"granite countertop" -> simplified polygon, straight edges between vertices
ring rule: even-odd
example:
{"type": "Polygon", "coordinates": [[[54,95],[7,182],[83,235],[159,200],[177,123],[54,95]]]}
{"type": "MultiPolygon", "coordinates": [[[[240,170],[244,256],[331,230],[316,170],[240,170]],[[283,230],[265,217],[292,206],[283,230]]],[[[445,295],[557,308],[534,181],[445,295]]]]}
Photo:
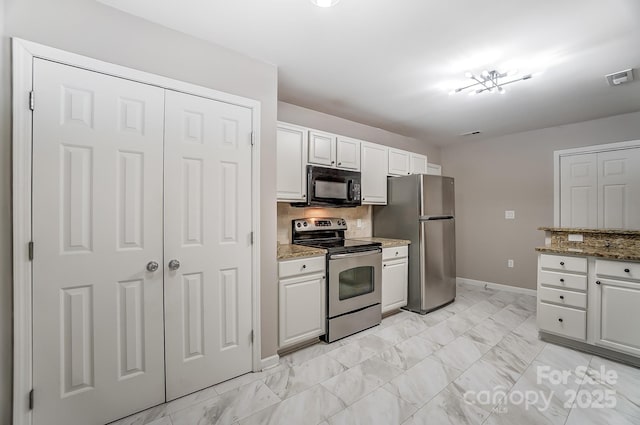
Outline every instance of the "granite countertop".
{"type": "Polygon", "coordinates": [[[277,261],[299,258],[311,257],[318,256],[325,256],[327,251],[323,249],[304,246],[300,245],[286,244],[278,244],[277,249],[277,261]]]}
{"type": "Polygon", "coordinates": [[[619,249],[621,248],[613,249],[588,247],[580,248],[566,247],[544,246],[542,247],[535,247],[536,251],[548,253],[581,256],[589,256],[610,259],[634,261],[640,261],[640,252],[636,249],[619,249]]]}
{"type": "Polygon", "coordinates": [[[396,247],[408,245],[411,243],[409,240],[397,239],[384,238],[374,237],[365,237],[363,238],[359,237],[354,239],[366,241],[379,242],[382,244],[382,248],[396,247]]]}
{"type": "Polygon", "coordinates": [[[576,233],[591,233],[608,234],[631,235],[636,235],[640,236],[640,230],[613,229],[607,229],[585,228],[575,228],[553,227],[539,227],[538,230],[545,231],[557,232],[576,233]]]}

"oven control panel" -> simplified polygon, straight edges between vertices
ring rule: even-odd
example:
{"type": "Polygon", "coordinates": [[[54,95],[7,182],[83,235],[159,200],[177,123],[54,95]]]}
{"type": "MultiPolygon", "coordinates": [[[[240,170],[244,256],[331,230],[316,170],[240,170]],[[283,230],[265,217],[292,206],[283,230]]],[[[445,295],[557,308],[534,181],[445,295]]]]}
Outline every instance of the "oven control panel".
{"type": "Polygon", "coordinates": [[[321,218],[311,218],[299,219],[293,220],[293,228],[298,232],[310,231],[325,230],[347,230],[347,225],[345,219],[341,218],[327,218],[323,217],[321,218]]]}

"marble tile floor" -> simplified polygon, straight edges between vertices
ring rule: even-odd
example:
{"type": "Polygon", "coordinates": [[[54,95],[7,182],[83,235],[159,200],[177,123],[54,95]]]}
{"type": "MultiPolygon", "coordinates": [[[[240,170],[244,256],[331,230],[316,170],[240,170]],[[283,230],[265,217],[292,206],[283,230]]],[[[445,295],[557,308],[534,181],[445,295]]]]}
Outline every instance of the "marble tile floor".
{"type": "Polygon", "coordinates": [[[244,425],[270,424],[279,425],[355,425],[360,424],[401,425],[640,425],[640,369],[540,341],[535,322],[535,297],[459,284],[456,301],[445,308],[424,316],[404,311],[384,319],[381,325],[331,344],[320,343],[283,357],[277,367],[258,373],[250,373],[118,421],[113,425],[198,425],[221,424],[244,425]]]}

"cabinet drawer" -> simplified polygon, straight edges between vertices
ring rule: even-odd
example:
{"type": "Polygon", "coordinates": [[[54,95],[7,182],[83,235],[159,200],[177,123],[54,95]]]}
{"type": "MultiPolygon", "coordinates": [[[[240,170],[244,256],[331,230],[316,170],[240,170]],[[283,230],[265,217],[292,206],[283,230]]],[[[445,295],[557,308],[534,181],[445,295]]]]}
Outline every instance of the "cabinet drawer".
{"type": "Polygon", "coordinates": [[[640,263],[620,261],[613,261],[596,259],[595,266],[596,264],[596,274],[599,276],[608,276],[636,280],[640,281],[640,263]]]}
{"type": "Polygon", "coordinates": [[[540,301],[558,304],[579,308],[586,309],[587,305],[587,294],[545,287],[540,287],[538,290],[538,298],[540,301]]]}
{"type": "Polygon", "coordinates": [[[567,273],[562,273],[546,271],[539,271],[538,277],[539,285],[546,286],[550,286],[586,291],[587,287],[587,276],[576,275],[567,273]]]}
{"type": "Polygon", "coordinates": [[[540,267],[548,269],[552,269],[582,273],[586,273],[587,269],[587,259],[582,257],[577,257],[556,255],[540,254],[540,267]]]}
{"type": "Polygon", "coordinates": [[[539,302],[537,319],[540,330],[564,336],[575,339],[582,340],[586,340],[586,311],[578,310],[566,307],[552,305],[539,302]]]}
{"type": "Polygon", "coordinates": [[[382,253],[382,257],[383,261],[388,260],[399,258],[403,258],[408,256],[408,246],[404,245],[406,246],[394,247],[384,248],[382,253]]]}
{"type": "Polygon", "coordinates": [[[282,278],[298,275],[319,272],[325,273],[325,256],[320,257],[314,257],[291,260],[283,261],[279,262],[279,277],[282,278]]]}

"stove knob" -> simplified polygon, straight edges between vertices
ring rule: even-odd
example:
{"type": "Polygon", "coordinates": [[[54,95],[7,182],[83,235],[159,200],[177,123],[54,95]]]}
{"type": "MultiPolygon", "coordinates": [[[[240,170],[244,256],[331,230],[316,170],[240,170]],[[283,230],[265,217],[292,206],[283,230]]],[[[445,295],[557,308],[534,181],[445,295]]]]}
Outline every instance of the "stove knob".
{"type": "Polygon", "coordinates": [[[297,228],[301,227],[301,223],[299,221],[296,225],[296,227],[299,227],[297,228]]]}
{"type": "Polygon", "coordinates": [[[306,227],[308,226],[308,224],[305,220],[305,222],[303,222],[303,226],[306,227]]]}

